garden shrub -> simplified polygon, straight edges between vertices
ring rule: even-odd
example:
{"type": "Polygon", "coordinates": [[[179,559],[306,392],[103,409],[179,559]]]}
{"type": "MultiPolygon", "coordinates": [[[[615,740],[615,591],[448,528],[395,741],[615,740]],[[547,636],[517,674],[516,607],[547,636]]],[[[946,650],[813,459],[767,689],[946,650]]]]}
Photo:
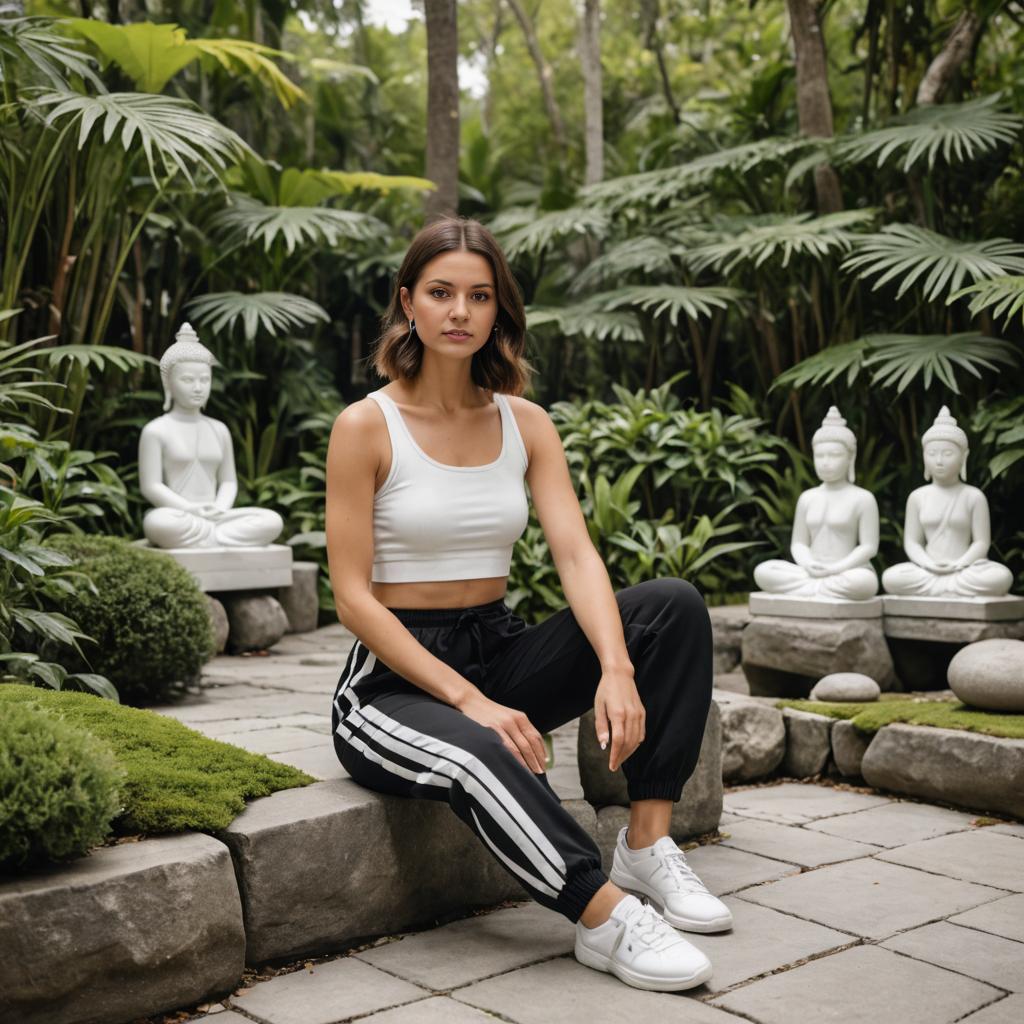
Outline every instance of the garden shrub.
{"type": "Polygon", "coordinates": [[[64,610],[96,644],[83,646],[93,670],[107,677],[116,686],[122,702],[133,705],[157,702],[197,677],[204,662],[214,654],[215,643],[204,596],[189,572],[167,555],[139,548],[120,538],[66,534],[51,538],[51,546],[69,555],[95,586],[97,593],[82,592],[68,598],[64,610]]]}
{"type": "Polygon", "coordinates": [[[63,719],[77,732],[88,732],[108,744],[125,775],[121,791],[122,812],[111,823],[115,835],[176,833],[189,830],[210,831],[225,828],[245,807],[245,800],[317,781],[298,769],[204,735],[154,711],[129,707],[86,692],[57,691],[17,684],[0,684],[0,721],[24,703],[63,719]]]}
{"type": "MultiPolygon", "coordinates": [[[[0,719],[0,871],[17,870],[80,856],[103,841],[110,830],[111,820],[120,809],[120,787],[124,774],[107,744],[72,722],[66,722],[31,703],[4,704],[0,719]]],[[[101,697],[89,696],[91,700],[106,703],[101,697]]],[[[17,685],[11,689],[35,689],[17,685]]]]}

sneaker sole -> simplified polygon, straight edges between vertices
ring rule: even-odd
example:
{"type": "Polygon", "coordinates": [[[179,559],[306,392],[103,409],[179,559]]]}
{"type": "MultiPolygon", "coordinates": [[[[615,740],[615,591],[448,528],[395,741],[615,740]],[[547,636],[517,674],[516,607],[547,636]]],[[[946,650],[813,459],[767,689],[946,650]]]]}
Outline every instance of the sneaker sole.
{"type": "Polygon", "coordinates": [[[610,881],[624,891],[643,899],[647,899],[669,923],[678,928],[698,933],[710,933],[732,929],[733,924],[731,914],[727,917],[719,917],[709,921],[687,919],[675,914],[668,910],[657,894],[641,887],[639,883],[632,879],[628,881],[613,869],[609,875],[610,881]]]}
{"type": "Polygon", "coordinates": [[[713,967],[709,964],[691,976],[680,978],[667,979],[650,976],[634,971],[610,957],[590,949],[577,938],[574,954],[579,963],[594,969],[612,974],[630,986],[651,991],[679,991],[697,987],[711,978],[713,967]]]}

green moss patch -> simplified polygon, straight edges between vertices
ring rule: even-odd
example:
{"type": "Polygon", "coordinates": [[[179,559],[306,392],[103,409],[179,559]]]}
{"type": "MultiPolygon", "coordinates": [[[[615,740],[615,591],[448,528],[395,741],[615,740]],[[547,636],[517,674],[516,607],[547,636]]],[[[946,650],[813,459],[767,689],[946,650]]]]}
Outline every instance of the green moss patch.
{"type": "Polygon", "coordinates": [[[922,700],[894,694],[883,694],[883,700],[876,702],[825,702],[789,699],[776,702],[777,707],[788,707],[835,718],[851,720],[854,726],[864,733],[873,734],[886,725],[896,722],[975,732],[1006,738],[1024,739],[1024,714],[1000,713],[975,710],[956,700],[922,700]]]}
{"type": "Polygon", "coordinates": [[[147,710],[131,708],[85,692],[55,691],[17,684],[0,684],[0,716],[8,704],[31,703],[106,741],[126,775],[121,791],[122,812],[111,822],[114,834],[153,834],[191,830],[208,831],[225,828],[245,807],[245,800],[318,781],[302,771],[220,741],[210,739],[175,720],[147,710]]]}

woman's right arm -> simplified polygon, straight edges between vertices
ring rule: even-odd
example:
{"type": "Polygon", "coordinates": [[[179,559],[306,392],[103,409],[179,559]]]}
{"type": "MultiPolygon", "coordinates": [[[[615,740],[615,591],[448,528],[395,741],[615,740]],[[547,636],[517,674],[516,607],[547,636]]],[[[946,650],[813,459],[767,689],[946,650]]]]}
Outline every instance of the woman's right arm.
{"type": "Polygon", "coordinates": [[[499,733],[506,747],[526,766],[536,773],[542,771],[546,755],[543,740],[524,713],[490,700],[471,682],[420,644],[400,620],[372,595],[370,584],[373,560],[373,501],[379,457],[369,440],[378,426],[369,402],[350,405],[335,419],[326,459],[326,500],[325,525],[330,578],[339,621],[399,676],[499,733]]]}

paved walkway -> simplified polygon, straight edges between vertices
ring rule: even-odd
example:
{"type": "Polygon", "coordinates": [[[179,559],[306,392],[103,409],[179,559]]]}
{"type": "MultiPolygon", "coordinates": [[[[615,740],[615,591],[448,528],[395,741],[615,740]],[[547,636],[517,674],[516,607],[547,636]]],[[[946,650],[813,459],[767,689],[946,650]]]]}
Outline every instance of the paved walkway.
{"type": "MultiPolygon", "coordinates": [[[[729,934],[686,937],[710,956],[715,972],[708,985],[679,994],[643,992],[577,963],[572,954],[574,929],[567,920],[528,901],[421,932],[383,938],[368,946],[250,983],[221,1004],[189,1008],[168,1019],[213,1021],[217,1024],[329,1024],[358,1019],[380,1024],[549,1024],[553,1020],[596,1022],[647,1019],[703,1024],[794,1024],[801,1021],[835,1021],[844,1024],[1020,1024],[1024,1019],[1024,824],[973,825],[978,816],[847,787],[785,783],[726,790],[721,842],[689,850],[688,859],[705,883],[731,907],[736,925],[729,934]]],[[[342,776],[329,737],[328,701],[353,638],[338,625],[309,634],[286,637],[267,657],[217,658],[206,667],[204,694],[160,710],[203,732],[302,768],[319,779],[342,776]]],[[[555,733],[556,763],[551,782],[563,798],[582,797],[575,765],[575,722],[555,733]]]]}

